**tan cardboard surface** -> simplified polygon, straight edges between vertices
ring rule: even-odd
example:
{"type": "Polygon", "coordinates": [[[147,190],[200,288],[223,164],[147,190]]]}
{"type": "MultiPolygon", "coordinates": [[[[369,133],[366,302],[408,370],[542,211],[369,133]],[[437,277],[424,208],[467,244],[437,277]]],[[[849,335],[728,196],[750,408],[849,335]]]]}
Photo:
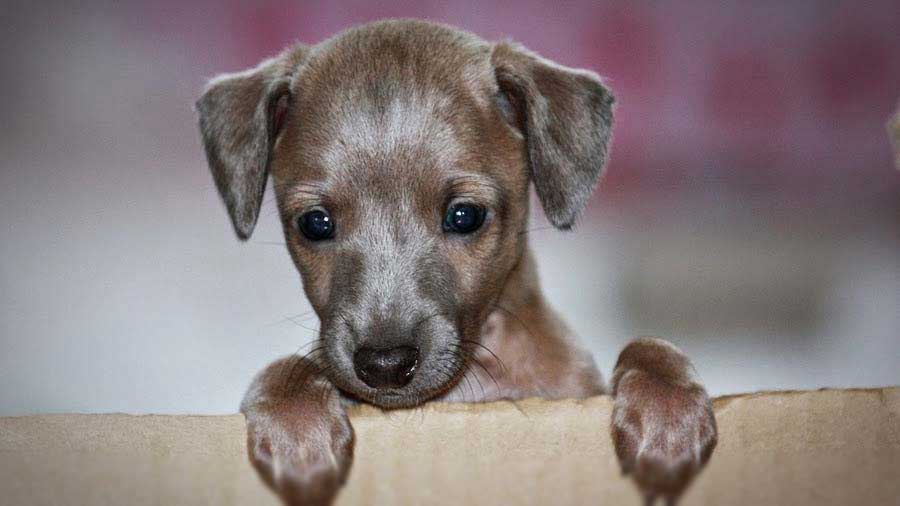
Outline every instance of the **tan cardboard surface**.
{"type": "MultiPolygon", "coordinates": [[[[479,405],[430,405],[417,410],[385,413],[370,407],[355,408],[351,418],[357,432],[356,459],[348,485],[338,501],[342,505],[373,504],[407,505],[606,504],[641,504],[631,483],[620,477],[607,432],[611,401],[602,397],[579,401],[528,401],[479,405]]],[[[182,505],[253,505],[278,504],[259,482],[246,460],[244,419],[239,416],[206,416],[50,415],[46,416],[0,418],[0,504],[19,505],[182,505]]],[[[754,394],[718,399],[715,404],[720,431],[720,444],[708,467],[685,497],[684,504],[837,505],[900,505],[900,387],[882,389],[754,394]]]]}

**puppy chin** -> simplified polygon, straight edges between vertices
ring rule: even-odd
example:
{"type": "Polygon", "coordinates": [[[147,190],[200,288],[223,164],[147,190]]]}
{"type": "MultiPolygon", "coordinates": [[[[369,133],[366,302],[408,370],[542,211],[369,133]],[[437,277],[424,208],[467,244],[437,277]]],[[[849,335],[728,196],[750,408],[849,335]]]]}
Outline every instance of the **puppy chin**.
{"type": "Polygon", "coordinates": [[[373,396],[366,400],[370,403],[381,408],[388,409],[399,409],[416,407],[420,405],[430,398],[419,396],[414,393],[390,392],[376,392],[373,396]]]}
{"type": "Polygon", "coordinates": [[[459,381],[460,375],[456,374],[449,378],[444,377],[440,383],[432,385],[428,382],[414,382],[404,387],[395,389],[376,389],[368,386],[356,378],[332,378],[332,382],[343,392],[349,396],[384,409],[400,409],[416,407],[448,391],[459,381]]]}

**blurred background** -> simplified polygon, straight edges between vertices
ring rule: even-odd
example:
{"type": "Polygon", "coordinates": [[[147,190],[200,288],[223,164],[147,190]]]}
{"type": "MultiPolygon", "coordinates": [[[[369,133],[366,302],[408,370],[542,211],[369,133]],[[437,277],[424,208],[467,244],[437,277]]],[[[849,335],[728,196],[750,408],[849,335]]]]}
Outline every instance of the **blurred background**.
{"type": "Polygon", "coordinates": [[[299,280],[286,252],[270,194],[256,233],[247,244],[237,242],[206,167],[192,107],[207,77],[252,66],[295,40],[314,43],[348,26],[385,17],[420,17],[457,25],[489,39],[513,39],[564,65],[589,68],[607,77],[618,98],[617,123],[609,171],[575,232],[551,230],[536,205],[531,236],[547,296],[577,331],[608,376],[620,349],[631,336],[652,334],[668,338],[689,353],[712,395],[759,390],[900,384],[900,172],[894,169],[885,124],[900,99],[900,9],[895,1],[692,2],[374,1],[93,2],[5,2],[0,38],[0,153],[0,415],[47,412],[234,413],[251,377],[275,357],[296,351],[316,336],[299,280]]]}

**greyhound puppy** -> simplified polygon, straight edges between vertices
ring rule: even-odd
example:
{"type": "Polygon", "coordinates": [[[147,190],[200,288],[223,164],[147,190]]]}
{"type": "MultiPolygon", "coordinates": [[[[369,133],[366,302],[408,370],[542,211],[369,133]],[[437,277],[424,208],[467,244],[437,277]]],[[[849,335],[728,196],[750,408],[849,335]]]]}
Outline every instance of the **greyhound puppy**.
{"type": "Polygon", "coordinates": [[[584,207],[605,165],[613,118],[613,96],[594,73],[562,67],[512,43],[488,43],[471,34],[428,22],[402,20],[380,22],[350,29],[316,45],[295,45],[251,70],[214,78],[198,102],[200,128],[210,167],[239,239],[247,240],[255,227],[267,179],[271,175],[289,252],[302,278],[304,290],[321,324],[317,344],[311,353],[276,360],[256,377],[240,407],[248,422],[248,456],[264,481],[288,504],[331,504],[352,463],[354,433],[344,408],[351,402],[366,402],[384,408],[413,407],[429,401],[487,401],[537,396],[550,399],[581,398],[610,392],[616,400],[610,430],[623,472],[631,474],[649,504],[660,498],[673,503],[710,457],[718,434],[707,393],[693,376],[690,361],[672,345],[658,339],[638,339],[622,350],[607,391],[594,363],[542,297],[528,240],[529,188],[533,184],[548,220],[558,229],[569,230],[584,207]],[[461,386],[477,382],[485,387],[481,392],[461,386]]]}

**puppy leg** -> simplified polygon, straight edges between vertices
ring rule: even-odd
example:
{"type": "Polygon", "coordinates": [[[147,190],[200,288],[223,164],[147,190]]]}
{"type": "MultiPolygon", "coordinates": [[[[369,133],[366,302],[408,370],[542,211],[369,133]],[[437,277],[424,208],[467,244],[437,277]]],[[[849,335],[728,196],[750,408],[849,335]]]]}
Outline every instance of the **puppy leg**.
{"type": "Polygon", "coordinates": [[[620,354],[612,379],[612,393],[614,397],[611,432],[616,452],[624,474],[631,474],[645,498],[646,504],[653,505],[657,497],[665,498],[667,504],[674,505],[683,491],[708,460],[717,442],[717,427],[710,401],[705,390],[693,376],[691,363],[681,351],[669,343],[659,339],[642,338],[631,342],[620,354]]]}
{"type": "Polygon", "coordinates": [[[347,476],[352,460],[354,434],[337,390],[328,379],[320,375],[318,367],[312,362],[296,357],[287,357],[271,364],[257,376],[244,398],[240,409],[247,419],[249,459],[264,482],[277,493],[286,505],[330,505],[347,476]]]}

